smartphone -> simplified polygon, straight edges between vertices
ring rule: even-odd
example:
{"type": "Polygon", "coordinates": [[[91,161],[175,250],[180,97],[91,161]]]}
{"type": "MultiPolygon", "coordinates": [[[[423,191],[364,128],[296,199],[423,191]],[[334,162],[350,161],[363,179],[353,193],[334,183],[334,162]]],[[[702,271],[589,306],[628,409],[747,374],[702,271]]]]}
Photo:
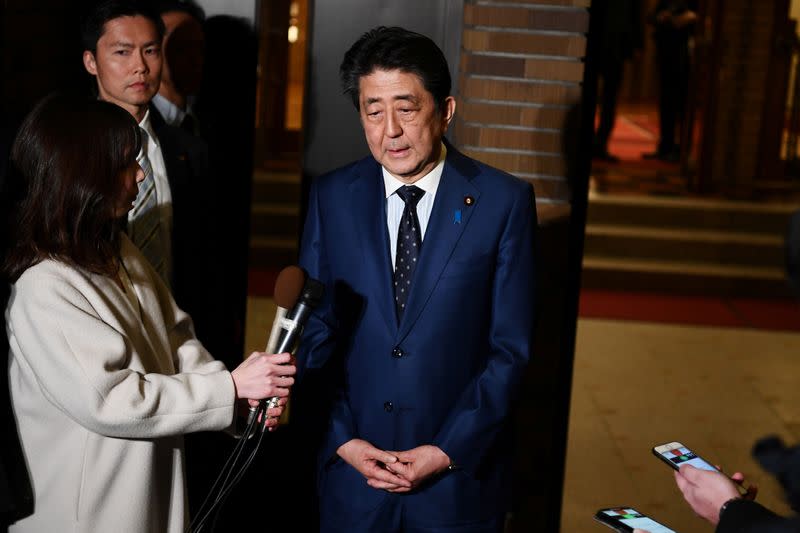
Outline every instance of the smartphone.
{"type": "Polygon", "coordinates": [[[645,530],[651,533],[676,533],[675,531],[630,507],[616,507],[597,510],[594,519],[612,529],[618,532],[631,532],[637,528],[645,530]]]}
{"type": "MultiPolygon", "coordinates": [[[[660,459],[676,470],[679,470],[681,464],[686,463],[696,468],[711,471],[720,472],[717,468],[707,461],[679,442],[672,442],[656,446],[652,450],[653,454],[660,459]]],[[[741,495],[747,495],[747,488],[738,483],[734,483],[741,495]]]]}

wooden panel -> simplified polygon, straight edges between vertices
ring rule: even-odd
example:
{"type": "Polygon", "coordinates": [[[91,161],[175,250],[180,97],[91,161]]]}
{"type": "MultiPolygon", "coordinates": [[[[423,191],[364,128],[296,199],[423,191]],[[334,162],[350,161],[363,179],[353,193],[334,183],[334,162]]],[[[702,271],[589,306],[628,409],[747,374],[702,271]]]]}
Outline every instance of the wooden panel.
{"type": "Polygon", "coordinates": [[[522,107],[514,104],[474,102],[467,100],[458,102],[457,111],[457,117],[461,117],[464,121],[488,124],[501,124],[554,129],[563,127],[566,119],[566,110],[562,108],[548,107],[522,107]]]}
{"type": "Polygon", "coordinates": [[[466,29],[463,34],[462,45],[467,50],[504,52],[561,56],[580,58],[585,54],[586,38],[582,35],[564,35],[500,32],[466,29]]]}
{"type": "Polygon", "coordinates": [[[539,9],[527,7],[513,7],[506,5],[499,7],[484,5],[466,5],[464,11],[464,23],[467,27],[471,25],[510,28],[520,28],[553,31],[560,31],[584,33],[588,31],[589,13],[585,10],[565,10],[539,9]]]}
{"type": "Polygon", "coordinates": [[[523,102],[555,103],[559,104],[577,101],[580,97],[580,87],[576,85],[572,86],[559,84],[543,84],[532,82],[478,78],[462,78],[460,85],[462,95],[467,98],[475,98],[495,100],[507,100],[523,102]]]}
{"type": "Polygon", "coordinates": [[[484,147],[511,149],[517,149],[529,151],[559,153],[562,148],[562,137],[561,132],[547,132],[491,127],[485,127],[466,124],[459,122],[456,126],[456,134],[460,144],[484,147]]]}

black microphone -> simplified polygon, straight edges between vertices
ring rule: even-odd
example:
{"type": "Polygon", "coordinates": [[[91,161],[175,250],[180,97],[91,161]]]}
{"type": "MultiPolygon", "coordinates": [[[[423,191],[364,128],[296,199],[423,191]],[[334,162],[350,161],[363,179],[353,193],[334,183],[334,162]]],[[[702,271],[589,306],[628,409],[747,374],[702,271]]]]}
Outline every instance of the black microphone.
{"type": "MultiPolygon", "coordinates": [[[[275,350],[276,354],[287,352],[293,354],[296,348],[304,327],[314,309],[318,306],[324,294],[324,285],[318,280],[311,278],[307,278],[302,291],[295,305],[287,314],[281,324],[275,350]]],[[[267,408],[276,407],[280,398],[274,397],[268,400],[267,408]]]]}
{"type": "MultiPolygon", "coordinates": [[[[302,291],[295,304],[280,321],[276,345],[274,353],[278,354],[286,352],[294,354],[303,329],[311,314],[319,304],[324,295],[324,285],[318,280],[311,278],[306,278],[302,291]]],[[[261,400],[260,407],[267,409],[277,407],[279,400],[278,396],[265,400],[261,400]]],[[[248,420],[248,424],[255,415],[256,410],[251,410],[248,420]]]]}
{"type": "Polygon", "coordinates": [[[324,294],[324,285],[318,280],[311,278],[307,278],[303,287],[303,289],[294,306],[287,314],[280,327],[276,344],[275,353],[282,353],[286,352],[293,353],[303,328],[309,317],[313,311],[319,304],[324,294]]]}

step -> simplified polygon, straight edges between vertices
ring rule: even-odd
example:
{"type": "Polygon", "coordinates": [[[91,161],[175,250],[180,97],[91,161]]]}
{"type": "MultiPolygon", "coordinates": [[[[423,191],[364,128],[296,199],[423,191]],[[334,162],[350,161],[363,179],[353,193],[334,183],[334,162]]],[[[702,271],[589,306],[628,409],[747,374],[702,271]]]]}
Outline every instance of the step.
{"type": "Polygon", "coordinates": [[[276,237],[296,240],[298,236],[300,224],[300,208],[296,205],[289,205],[269,203],[254,203],[251,209],[251,234],[255,237],[276,237]]]}
{"type": "Polygon", "coordinates": [[[756,233],[681,229],[664,229],[638,226],[634,227],[606,224],[592,224],[586,228],[584,253],[588,255],[613,257],[622,259],[675,260],[726,265],[757,266],[783,268],[784,262],[784,239],[780,236],[756,233]]]}
{"type": "Polygon", "coordinates": [[[301,177],[299,173],[285,172],[278,172],[258,170],[254,172],[253,181],[253,190],[252,194],[254,203],[261,202],[265,202],[276,204],[299,205],[301,201],[302,193],[301,177]]]}
{"type": "Polygon", "coordinates": [[[781,235],[785,233],[790,215],[800,207],[797,203],[771,204],[715,199],[649,197],[610,194],[591,192],[589,196],[589,204],[587,216],[587,225],[599,224],[665,228],[681,228],[716,231],[724,230],[745,233],[756,233],[781,235]]]}
{"type": "Polygon", "coordinates": [[[252,268],[282,268],[288,265],[296,264],[298,260],[298,244],[297,239],[252,236],[250,240],[250,252],[249,263],[252,268]]]}
{"type": "Polygon", "coordinates": [[[685,294],[699,294],[711,296],[733,297],[785,298],[791,294],[783,269],[772,267],[749,267],[713,264],[699,262],[634,259],[620,259],[586,254],[583,261],[582,287],[587,288],[644,291],[671,292],[685,294]]]}

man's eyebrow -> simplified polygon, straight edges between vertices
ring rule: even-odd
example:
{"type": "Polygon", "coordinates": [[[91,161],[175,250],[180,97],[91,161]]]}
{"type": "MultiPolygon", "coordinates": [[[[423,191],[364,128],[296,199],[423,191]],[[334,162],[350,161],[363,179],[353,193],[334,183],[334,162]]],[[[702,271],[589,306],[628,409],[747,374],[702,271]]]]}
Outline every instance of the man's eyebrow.
{"type": "MultiPolygon", "coordinates": [[[[110,48],[111,47],[119,48],[118,47],[129,49],[135,48],[135,45],[133,43],[124,41],[119,41],[115,42],[109,44],[110,48]]],[[[155,40],[144,43],[141,48],[146,48],[154,46],[160,46],[160,41],[155,40]]]]}
{"type": "MultiPolygon", "coordinates": [[[[392,101],[409,101],[413,103],[417,103],[419,101],[418,97],[413,94],[400,94],[392,97],[392,101]]],[[[375,103],[381,102],[383,99],[376,97],[366,97],[365,103],[368,105],[375,103]]]]}

